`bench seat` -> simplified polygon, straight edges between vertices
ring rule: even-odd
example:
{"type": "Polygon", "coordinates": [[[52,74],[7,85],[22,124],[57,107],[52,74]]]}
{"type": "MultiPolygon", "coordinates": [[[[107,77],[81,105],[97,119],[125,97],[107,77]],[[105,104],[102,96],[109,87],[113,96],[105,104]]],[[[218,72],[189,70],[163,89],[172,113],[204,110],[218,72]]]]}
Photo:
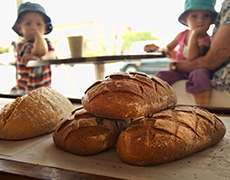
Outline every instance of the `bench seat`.
{"type": "MultiPolygon", "coordinates": [[[[172,85],[172,87],[176,93],[178,101],[177,105],[178,104],[181,105],[185,104],[186,105],[196,105],[195,102],[194,96],[192,94],[188,93],[187,93],[185,88],[187,80],[180,80],[172,85]]],[[[225,91],[224,92],[213,89],[212,91],[210,103],[210,106],[215,107],[230,107],[230,93],[229,93],[225,91]]]]}

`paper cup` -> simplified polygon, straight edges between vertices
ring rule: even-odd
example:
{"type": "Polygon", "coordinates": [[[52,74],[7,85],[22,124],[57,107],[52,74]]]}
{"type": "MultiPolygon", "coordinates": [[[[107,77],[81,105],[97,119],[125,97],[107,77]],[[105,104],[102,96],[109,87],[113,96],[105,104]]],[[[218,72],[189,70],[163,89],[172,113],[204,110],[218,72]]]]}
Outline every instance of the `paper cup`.
{"type": "Polygon", "coordinates": [[[69,48],[71,53],[71,57],[73,58],[82,57],[83,51],[83,36],[69,36],[71,37],[66,37],[68,38],[69,48]]]}

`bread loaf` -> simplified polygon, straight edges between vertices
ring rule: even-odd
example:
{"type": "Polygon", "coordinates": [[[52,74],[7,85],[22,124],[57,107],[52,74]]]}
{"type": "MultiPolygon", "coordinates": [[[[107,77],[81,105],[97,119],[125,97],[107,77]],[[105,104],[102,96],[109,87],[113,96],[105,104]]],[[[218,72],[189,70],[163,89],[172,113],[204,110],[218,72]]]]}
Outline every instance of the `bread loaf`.
{"type": "Polygon", "coordinates": [[[206,110],[195,107],[185,106],[177,106],[177,107],[153,114],[153,117],[145,118],[140,120],[134,121],[128,126],[126,130],[122,131],[118,138],[116,146],[118,155],[124,162],[135,165],[154,165],[168,162],[179,159],[209,147],[219,142],[225,136],[226,129],[221,120],[206,110]]]}
{"type": "Polygon", "coordinates": [[[62,118],[71,114],[73,107],[70,101],[65,97],[56,91],[50,88],[45,87],[41,87],[21,97],[16,98],[13,102],[6,104],[0,111],[0,138],[8,140],[18,140],[25,139],[41,135],[50,132],[54,131],[57,124],[62,118]]]}
{"type": "Polygon", "coordinates": [[[109,118],[121,119],[141,117],[142,116],[147,116],[159,111],[172,107],[176,105],[177,101],[176,95],[171,87],[164,81],[154,76],[152,76],[142,73],[134,72],[136,73],[118,73],[107,76],[105,79],[97,81],[90,87],[86,91],[82,99],[82,104],[87,111],[97,116],[109,118]]]}
{"type": "Polygon", "coordinates": [[[79,108],[74,111],[70,117],[62,120],[58,125],[56,130],[53,134],[53,141],[59,148],[71,153],[79,155],[90,155],[98,153],[107,149],[115,145],[118,136],[123,128],[127,127],[127,126],[130,121],[126,120],[109,119],[97,117],[92,114],[88,113],[85,109],[79,108]]]}

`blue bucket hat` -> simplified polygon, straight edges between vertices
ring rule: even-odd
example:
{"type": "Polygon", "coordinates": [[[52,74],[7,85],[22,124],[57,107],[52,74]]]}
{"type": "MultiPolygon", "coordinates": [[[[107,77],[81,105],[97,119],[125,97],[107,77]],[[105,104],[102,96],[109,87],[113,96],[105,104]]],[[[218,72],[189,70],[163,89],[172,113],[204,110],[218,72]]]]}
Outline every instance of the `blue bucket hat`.
{"type": "Polygon", "coordinates": [[[46,24],[47,28],[47,32],[44,34],[49,34],[52,30],[53,29],[52,25],[51,20],[46,14],[45,8],[41,6],[42,5],[35,3],[28,2],[21,4],[18,9],[18,16],[12,28],[19,36],[23,36],[19,31],[17,27],[17,25],[18,21],[23,13],[28,11],[29,12],[39,12],[43,14],[44,16],[44,20],[46,24]]]}
{"type": "Polygon", "coordinates": [[[184,6],[184,12],[180,15],[178,19],[180,23],[184,24],[185,25],[186,25],[183,20],[183,18],[186,12],[190,10],[205,10],[209,11],[213,13],[214,17],[218,14],[217,13],[214,8],[216,3],[216,0],[186,0],[184,6]]]}

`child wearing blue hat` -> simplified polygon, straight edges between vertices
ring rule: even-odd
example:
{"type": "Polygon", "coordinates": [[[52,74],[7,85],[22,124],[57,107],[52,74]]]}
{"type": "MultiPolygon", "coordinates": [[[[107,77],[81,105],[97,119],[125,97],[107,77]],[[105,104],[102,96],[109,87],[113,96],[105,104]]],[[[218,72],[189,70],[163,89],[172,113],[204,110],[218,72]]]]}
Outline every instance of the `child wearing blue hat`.
{"type": "Polygon", "coordinates": [[[197,57],[205,55],[209,48],[210,44],[210,37],[207,33],[210,26],[214,21],[217,14],[214,8],[217,0],[185,0],[184,11],[178,18],[179,22],[190,28],[182,32],[177,35],[172,42],[171,42],[165,47],[160,48],[154,44],[146,45],[144,48],[146,52],[154,50],[165,53],[168,57],[172,58],[175,46],[179,45],[179,49],[176,53],[175,62],[170,66],[170,70],[160,71],[156,74],[156,76],[166,81],[171,85],[177,81],[184,79],[188,79],[186,86],[186,91],[194,95],[195,99],[197,105],[205,106],[209,105],[209,102],[211,94],[211,87],[212,89],[211,80],[212,72],[208,70],[204,69],[197,69],[190,73],[184,73],[176,71],[176,65],[177,61],[185,60],[186,59],[191,61],[197,57]]]}
{"type": "Polygon", "coordinates": [[[27,2],[20,5],[18,11],[18,16],[13,27],[12,28],[18,35],[23,37],[23,41],[18,44],[17,53],[17,85],[11,89],[11,93],[24,94],[30,91],[43,86],[47,87],[51,87],[51,70],[50,66],[38,67],[30,68],[26,67],[27,62],[34,59],[41,60],[55,59],[56,57],[54,50],[55,49],[51,46],[51,42],[47,38],[43,38],[43,35],[48,34],[52,31],[52,26],[51,19],[46,14],[45,9],[41,5],[36,3],[27,2]]]}

